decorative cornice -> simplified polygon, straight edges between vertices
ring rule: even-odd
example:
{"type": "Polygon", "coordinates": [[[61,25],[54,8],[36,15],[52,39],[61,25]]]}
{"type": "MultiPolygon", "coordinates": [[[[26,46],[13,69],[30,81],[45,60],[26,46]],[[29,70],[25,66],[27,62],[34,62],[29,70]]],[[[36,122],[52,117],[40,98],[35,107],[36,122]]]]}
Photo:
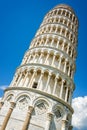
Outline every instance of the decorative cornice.
{"type": "MultiPolygon", "coordinates": [[[[49,35],[47,34],[59,36],[65,39],[70,42],[71,42],[72,45],[74,43],[70,41],[72,40],[70,40],[66,37],[61,35],[62,34],[57,33],[59,34],[55,33],[51,33],[53,32],[47,33],[46,32],[42,34],[38,34],[38,36],[36,33],[35,37],[37,37],[44,34],[49,35]]],[[[77,42],[76,40],[75,45],[77,42]]]]}
{"type": "Polygon", "coordinates": [[[53,72],[55,74],[59,73],[59,74],[65,78],[65,79],[69,81],[73,84],[73,80],[63,72],[56,68],[49,65],[36,63],[27,63],[29,64],[25,64],[18,67],[17,67],[16,71],[17,70],[21,68],[26,66],[26,67],[30,66],[33,67],[31,66],[36,67],[43,67],[45,71],[45,68],[47,70],[48,68],[48,70],[53,72]]]}
{"type": "Polygon", "coordinates": [[[69,28],[69,27],[64,24],[60,23],[47,23],[45,24],[41,26],[40,25],[40,29],[44,27],[45,26],[46,27],[48,25],[57,25],[58,27],[58,25],[62,26],[66,28],[71,32],[72,32],[72,34],[76,37],[75,31],[74,33],[73,30],[69,28]]]}
{"type": "Polygon", "coordinates": [[[64,4],[60,4],[56,6],[55,5],[54,9],[57,8],[61,8],[69,10],[74,13],[74,11],[71,6],[64,4]]]}
{"type": "MultiPolygon", "coordinates": [[[[74,25],[73,21],[70,19],[69,19],[65,16],[60,15],[57,17],[61,18],[64,17],[62,18],[67,19],[74,25]]],[[[54,18],[57,16],[55,14],[54,16],[50,16],[50,18],[54,18]]],[[[44,18],[47,20],[48,18],[49,20],[49,17],[44,18]]],[[[52,10],[51,9],[51,11],[52,11],[52,10]]],[[[76,26],[76,25],[75,24],[75,26],[76,26]]]]}
{"type": "Polygon", "coordinates": [[[29,51],[35,49],[52,49],[54,52],[56,51],[63,54],[63,55],[67,57],[64,58],[68,58],[74,65],[75,63],[75,61],[71,59],[73,58],[69,57],[69,55],[63,51],[59,49],[53,47],[43,46],[44,47],[42,48],[42,46],[36,46],[38,47],[33,47],[27,50],[25,54],[29,51]]]}
{"type": "Polygon", "coordinates": [[[34,92],[38,94],[40,94],[44,96],[46,96],[56,101],[61,103],[69,109],[72,113],[73,115],[74,110],[73,109],[68,103],[61,99],[55,96],[45,92],[35,89],[31,88],[19,87],[8,87],[10,88],[6,88],[4,91],[6,92],[12,90],[20,90],[27,91],[25,90],[29,91],[34,92]]]}
{"type": "MultiPolygon", "coordinates": [[[[54,33],[44,33],[39,35],[38,35],[33,38],[34,39],[35,39],[41,36],[46,35],[47,36],[48,35],[60,37],[64,39],[67,39],[65,40],[71,44],[73,43],[67,38],[61,35],[54,33]]],[[[73,46],[75,47],[74,43],[73,46]]]]}

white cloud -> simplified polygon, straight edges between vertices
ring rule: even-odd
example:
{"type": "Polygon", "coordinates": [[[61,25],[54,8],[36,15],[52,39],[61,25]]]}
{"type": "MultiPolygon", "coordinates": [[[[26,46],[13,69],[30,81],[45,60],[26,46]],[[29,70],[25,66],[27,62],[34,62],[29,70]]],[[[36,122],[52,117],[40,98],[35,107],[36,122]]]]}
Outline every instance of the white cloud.
{"type": "Polygon", "coordinates": [[[0,85],[0,90],[4,90],[9,86],[7,85],[2,85],[1,87],[0,85]]]}
{"type": "Polygon", "coordinates": [[[83,97],[80,97],[73,99],[72,103],[73,109],[74,107],[74,112],[72,120],[72,122],[74,129],[72,130],[87,130],[87,96],[83,97]]]}

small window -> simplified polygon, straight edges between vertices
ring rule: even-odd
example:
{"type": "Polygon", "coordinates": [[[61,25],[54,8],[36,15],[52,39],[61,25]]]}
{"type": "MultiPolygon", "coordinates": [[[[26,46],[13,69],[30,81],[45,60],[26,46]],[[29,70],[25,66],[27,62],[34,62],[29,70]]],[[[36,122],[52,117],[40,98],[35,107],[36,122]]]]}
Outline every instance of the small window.
{"type": "Polygon", "coordinates": [[[34,82],[32,88],[37,88],[38,83],[36,82],[34,82]]]}

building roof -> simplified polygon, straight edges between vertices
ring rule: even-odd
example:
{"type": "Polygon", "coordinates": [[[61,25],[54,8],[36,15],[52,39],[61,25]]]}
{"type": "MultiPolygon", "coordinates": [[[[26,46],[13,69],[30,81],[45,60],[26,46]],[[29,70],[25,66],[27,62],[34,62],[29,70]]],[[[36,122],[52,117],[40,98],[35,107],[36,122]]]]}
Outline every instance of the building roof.
{"type": "Polygon", "coordinates": [[[67,9],[74,13],[75,13],[71,6],[64,4],[60,4],[54,7],[55,8],[60,8],[67,9]]]}

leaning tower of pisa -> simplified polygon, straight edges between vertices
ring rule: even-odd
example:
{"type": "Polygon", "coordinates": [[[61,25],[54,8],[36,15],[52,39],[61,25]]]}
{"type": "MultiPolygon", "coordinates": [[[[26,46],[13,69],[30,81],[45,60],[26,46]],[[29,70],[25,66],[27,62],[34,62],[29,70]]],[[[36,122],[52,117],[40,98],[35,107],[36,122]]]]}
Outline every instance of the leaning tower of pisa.
{"type": "Polygon", "coordinates": [[[77,38],[78,20],[72,8],[64,4],[60,4],[48,12],[44,18],[42,23],[35,36],[31,42],[30,47],[25,53],[21,64],[16,70],[15,74],[11,83],[7,89],[6,89],[3,97],[0,103],[0,130],[55,130],[72,130],[72,125],[71,123],[73,111],[71,104],[73,92],[75,88],[73,78],[76,66],[75,67],[76,52],[77,42],[77,38]]]}

